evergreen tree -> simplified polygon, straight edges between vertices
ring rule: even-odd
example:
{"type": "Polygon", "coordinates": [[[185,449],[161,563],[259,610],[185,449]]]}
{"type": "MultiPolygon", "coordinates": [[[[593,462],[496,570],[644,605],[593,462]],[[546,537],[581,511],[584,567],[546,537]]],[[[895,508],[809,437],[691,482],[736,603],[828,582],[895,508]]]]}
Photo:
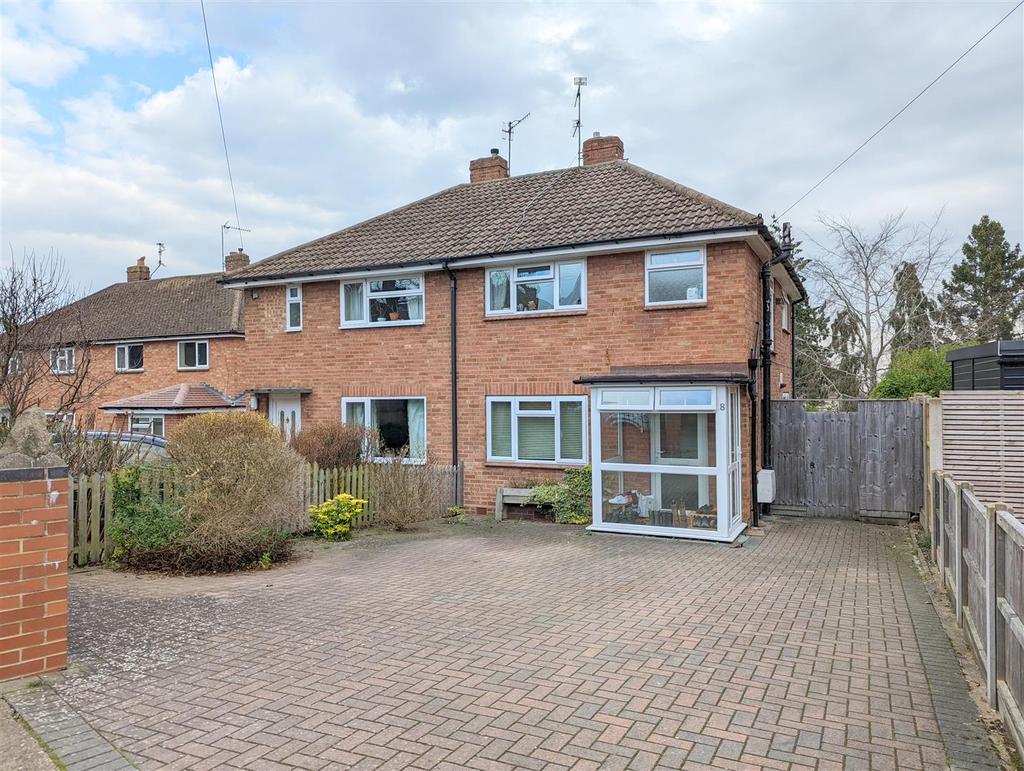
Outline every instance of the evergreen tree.
{"type": "Polygon", "coordinates": [[[795,397],[802,399],[815,399],[828,398],[832,393],[833,389],[830,382],[831,361],[833,354],[829,345],[829,321],[825,303],[815,306],[807,302],[794,305],[796,344],[795,381],[795,397]]]}
{"type": "Polygon", "coordinates": [[[865,363],[859,340],[860,334],[860,322],[855,313],[844,308],[838,312],[832,320],[831,331],[831,346],[835,356],[832,368],[832,384],[836,394],[840,396],[857,397],[865,395],[865,363]]]}
{"type": "Polygon", "coordinates": [[[895,294],[894,302],[886,321],[892,335],[891,350],[895,352],[921,349],[931,347],[934,343],[933,321],[936,309],[934,303],[925,292],[915,264],[911,262],[902,262],[894,274],[895,294]]]}
{"type": "Polygon", "coordinates": [[[944,281],[940,303],[947,336],[957,342],[975,339],[984,341],[1012,338],[1024,315],[1024,255],[1019,244],[1011,249],[1002,225],[986,215],[973,227],[969,238],[962,248],[964,259],[953,267],[949,281],[944,281]]]}

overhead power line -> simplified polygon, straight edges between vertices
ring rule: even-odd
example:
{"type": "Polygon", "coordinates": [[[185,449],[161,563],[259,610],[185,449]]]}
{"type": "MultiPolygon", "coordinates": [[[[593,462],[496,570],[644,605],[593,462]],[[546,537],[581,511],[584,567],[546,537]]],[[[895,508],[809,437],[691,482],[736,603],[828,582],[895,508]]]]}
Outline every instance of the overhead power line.
{"type": "Polygon", "coordinates": [[[891,117],[878,129],[791,205],[778,215],[780,218],[800,203],[826,181],[919,99],[925,93],[962,60],[1008,18],[1024,4],[1024,0],[1020,1],[998,21],[920,91],[905,105],[891,117]]]}
{"type": "Polygon", "coordinates": [[[245,248],[242,240],[242,230],[238,212],[237,199],[233,179],[221,105],[216,79],[206,15],[204,0],[200,0],[206,40],[216,102],[228,175],[236,221],[236,229],[238,233],[240,250],[245,248]]]}

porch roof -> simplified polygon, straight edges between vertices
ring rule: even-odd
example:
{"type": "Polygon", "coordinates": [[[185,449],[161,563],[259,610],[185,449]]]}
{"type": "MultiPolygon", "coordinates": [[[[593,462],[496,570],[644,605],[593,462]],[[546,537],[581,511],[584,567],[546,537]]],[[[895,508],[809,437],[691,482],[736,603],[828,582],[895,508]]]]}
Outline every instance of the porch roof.
{"type": "Polygon", "coordinates": [[[142,411],[148,410],[171,411],[208,411],[228,409],[237,409],[244,406],[234,399],[224,394],[216,388],[204,383],[181,383],[103,404],[100,409],[107,412],[142,411]]]}
{"type": "Polygon", "coordinates": [[[576,384],[585,385],[651,383],[750,383],[750,374],[746,363],[731,363],[687,364],[643,366],[612,366],[608,372],[584,375],[572,381],[576,384]]]}

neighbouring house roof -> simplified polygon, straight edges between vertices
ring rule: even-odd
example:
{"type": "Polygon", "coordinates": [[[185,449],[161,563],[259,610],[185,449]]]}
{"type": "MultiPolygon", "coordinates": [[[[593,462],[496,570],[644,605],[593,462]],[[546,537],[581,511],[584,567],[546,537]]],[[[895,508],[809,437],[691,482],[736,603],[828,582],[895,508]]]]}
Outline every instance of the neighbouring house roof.
{"type": "Polygon", "coordinates": [[[670,382],[685,383],[705,383],[716,382],[747,383],[752,378],[747,363],[711,363],[687,365],[662,365],[639,367],[625,366],[613,367],[607,372],[584,375],[576,379],[573,383],[586,385],[643,383],[666,383],[670,382]]]}
{"type": "Polygon", "coordinates": [[[358,270],[411,266],[446,260],[671,235],[763,227],[763,219],[622,160],[467,184],[458,185],[350,227],[267,258],[230,274],[229,282],[306,276],[358,270]]]}
{"type": "Polygon", "coordinates": [[[106,403],[101,406],[102,410],[112,412],[153,410],[162,411],[208,411],[243,408],[244,404],[237,399],[228,396],[217,389],[205,383],[181,383],[152,391],[106,403]]]}
{"type": "Polygon", "coordinates": [[[228,288],[218,282],[224,273],[213,273],[134,281],[114,284],[76,301],[51,316],[61,316],[61,328],[77,339],[65,342],[91,341],[95,342],[147,338],[170,338],[201,335],[244,333],[243,303],[240,290],[228,288]]]}

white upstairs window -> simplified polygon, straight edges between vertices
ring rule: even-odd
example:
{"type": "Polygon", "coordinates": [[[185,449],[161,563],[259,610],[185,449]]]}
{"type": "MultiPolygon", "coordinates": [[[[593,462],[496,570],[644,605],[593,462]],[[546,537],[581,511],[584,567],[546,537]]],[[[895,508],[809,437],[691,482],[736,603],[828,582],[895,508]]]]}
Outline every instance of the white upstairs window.
{"type": "Polygon", "coordinates": [[[116,346],[115,353],[115,370],[118,372],[138,372],[143,370],[144,361],[143,350],[143,344],[126,344],[116,346]]]}
{"type": "Polygon", "coordinates": [[[180,341],[178,344],[178,370],[196,370],[209,368],[209,358],[208,341],[204,340],[196,341],[180,341]]]}
{"type": "Polygon", "coordinates": [[[424,323],[424,280],[422,275],[375,278],[341,283],[341,327],[353,327],[415,325],[424,323]]]}
{"type": "Polygon", "coordinates": [[[707,277],[706,254],[702,247],[669,252],[654,252],[646,254],[645,279],[645,305],[650,306],[681,305],[697,305],[706,303],[706,289],[707,277]]]}
{"type": "Polygon", "coordinates": [[[586,308],[586,261],[572,261],[545,263],[536,265],[499,267],[488,270],[485,288],[485,315],[510,315],[569,310],[581,310],[586,308]]]}
{"type": "Polygon", "coordinates": [[[64,347],[50,350],[50,365],[51,373],[60,375],[63,374],[73,374],[75,371],[75,349],[72,347],[64,347]]]}
{"type": "Polygon", "coordinates": [[[302,290],[301,285],[288,285],[286,288],[286,331],[301,331],[303,322],[302,290]]]}

